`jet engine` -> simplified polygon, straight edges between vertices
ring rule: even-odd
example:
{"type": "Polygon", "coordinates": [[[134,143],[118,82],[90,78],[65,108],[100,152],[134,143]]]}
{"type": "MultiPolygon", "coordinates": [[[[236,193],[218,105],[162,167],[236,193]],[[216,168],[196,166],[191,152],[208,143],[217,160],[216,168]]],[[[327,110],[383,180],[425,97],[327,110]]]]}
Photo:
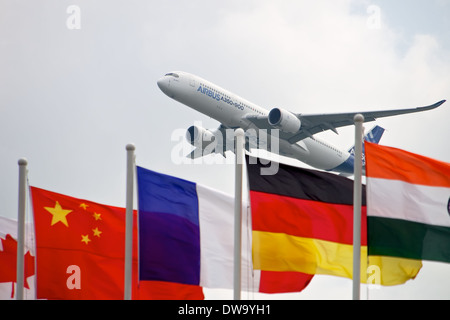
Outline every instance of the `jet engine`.
{"type": "Polygon", "coordinates": [[[194,125],[190,127],[189,127],[186,133],[186,139],[194,146],[202,148],[206,144],[204,143],[208,144],[215,140],[215,136],[213,132],[202,127],[201,127],[194,125]]]}
{"type": "Polygon", "coordinates": [[[301,125],[301,121],[292,113],[283,109],[277,108],[273,108],[269,113],[268,120],[269,124],[285,132],[290,133],[296,133],[300,129],[301,125]]]}

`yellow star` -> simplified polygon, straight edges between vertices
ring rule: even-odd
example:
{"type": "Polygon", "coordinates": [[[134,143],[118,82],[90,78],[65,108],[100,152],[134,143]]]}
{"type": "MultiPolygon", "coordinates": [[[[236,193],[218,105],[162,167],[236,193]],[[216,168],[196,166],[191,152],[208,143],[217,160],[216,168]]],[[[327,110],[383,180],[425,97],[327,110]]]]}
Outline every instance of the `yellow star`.
{"type": "Polygon", "coordinates": [[[83,208],[85,210],[90,206],[84,203],[82,203],[82,205],[81,203],[79,207],[83,208]]]}
{"type": "Polygon", "coordinates": [[[81,235],[82,239],[81,242],[83,242],[87,245],[91,240],[90,240],[88,235],[81,235]]]}
{"type": "Polygon", "coordinates": [[[94,212],[93,217],[94,217],[96,221],[101,220],[103,220],[101,218],[101,214],[95,213],[94,212]]]}
{"type": "Polygon", "coordinates": [[[67,226],[68,228],[68,223],[66,217],[73,210],[68,210],[62,209],[62,208],[58,201],[57,200],[54,208],[48,207],[44,207],[44,209],[45,209],[53,215],[51,223],[51,227],[52,226],[57,223],[60,222],[67,226]]]}
{"type": "Polygon", "coordinates": [[[94,230],[93,228],[92,230],[94,234],[94,236],[100,237],[100,236],[102,232],[103,231],[99,231],[97,226],[94,230]]]}

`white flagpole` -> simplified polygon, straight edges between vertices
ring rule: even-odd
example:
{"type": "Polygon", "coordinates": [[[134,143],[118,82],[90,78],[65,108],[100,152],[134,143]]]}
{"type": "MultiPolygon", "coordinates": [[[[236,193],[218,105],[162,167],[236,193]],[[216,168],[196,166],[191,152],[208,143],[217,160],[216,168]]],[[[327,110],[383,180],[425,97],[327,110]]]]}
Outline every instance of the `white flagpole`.
{"type": "Polygon", "coordinates": [[[234,300],[241,300],[241,265],[242,225],[242,186],[243,164],[244,136],[244,131],[239,127],[235,132],[236,155],[235,168],[235,209],[234,236],[234,300]]]}
{"type": "Polygon", "coordinates": [[[355,128],[355,143],[354,166],[354,185],[353,202],[354,206],[353,217],[353,300],[359,300],[360,298],[361,256],[361,216],[362,194],[362,143],[364,115],[356,114],[354,118],[355,128]]]}
{"type": "Polygon", "coordinates": [[[16,294],[16,300],[23,300],[24,298],[24,252],[25,224],[26,202],[26,192],[27,170],[27,161],[24,157],[18,160],[19,170],[19,184],[18,217],[17,250],[17,268],[16,273],[17,277],[16,294]]]}
{"type": "Polygon", "coordinates": [[[126,190],[126,224],[125,247],[125,268],[124,279],[125,277],[124,286],[124,300],[131,300],[132,296],[132,260],[133,238],[133,199],[134,191],[133,193],[134,181],[134,173],[135,157],[134,155],[135,147],[133,144],[129,144],[126,146],[127,154],[127,167],[126,190]]]}

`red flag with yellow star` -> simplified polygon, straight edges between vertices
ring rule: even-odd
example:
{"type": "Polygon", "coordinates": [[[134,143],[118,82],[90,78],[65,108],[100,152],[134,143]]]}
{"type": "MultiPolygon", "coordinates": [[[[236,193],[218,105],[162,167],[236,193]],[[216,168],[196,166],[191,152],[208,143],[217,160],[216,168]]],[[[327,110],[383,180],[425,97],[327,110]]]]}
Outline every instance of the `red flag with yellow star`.
{"type": "MultiPolygon", "coordinates": [[[[104,205],[48,191],[30,186],[33,204],[36,244],[36,263],[37,299],[123,299],[124,295],[125,220],[125,208],[104,205]]],[[[134,234],[133,263],[133,299],[203,299],[203,293],[200,287],[193,287],[167,283],[138,282],[137,275],[137,225],[135,219],[134,234]]]]}

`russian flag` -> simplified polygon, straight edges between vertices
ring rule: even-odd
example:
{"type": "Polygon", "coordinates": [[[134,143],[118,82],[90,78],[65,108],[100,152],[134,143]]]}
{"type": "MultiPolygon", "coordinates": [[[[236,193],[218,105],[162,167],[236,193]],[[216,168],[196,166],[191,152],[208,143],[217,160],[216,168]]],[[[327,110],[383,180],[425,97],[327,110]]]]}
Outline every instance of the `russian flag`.
{"type": "MultiPolygon", "coordinates": [[[[232,289],[233,285],[234,213],[234,199],[228,195],[192,182],[152,171],[141,167],[137,167],[139,226],[139,280],[176,283],[191,286],[232,289]]],[[[274,293],[300,291],[311,281],[311,276],[293,272],[273,272],[253,270],[251,247],[251,218],[244,215],[243,221],[242,254],[242,289],[248,291],[274,293]]]]}

